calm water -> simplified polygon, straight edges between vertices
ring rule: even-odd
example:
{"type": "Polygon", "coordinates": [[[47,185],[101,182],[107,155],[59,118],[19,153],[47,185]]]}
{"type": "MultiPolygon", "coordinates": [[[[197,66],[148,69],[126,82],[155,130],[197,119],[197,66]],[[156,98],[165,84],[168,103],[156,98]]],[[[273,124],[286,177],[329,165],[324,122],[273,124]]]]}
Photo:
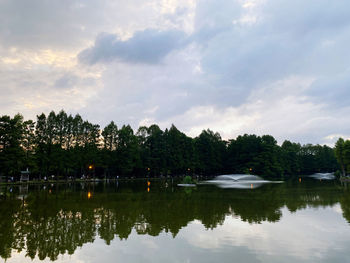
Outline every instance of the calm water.
{"type": "Polygon", "coordinates": [[[222,189],[212,185],[201,185],[195,188],[180,188],[168,181],[152,181],[149,190],[146,181],[110,183],[57,185],[0,188],[0,261],[15,262],[205,262],[349,262],[350,234],[350,189],[336,181],[322,181],[311,179],[303,179],[300,183],[297,178],[281,184],[267,184],[255,189],[222,189]]]}

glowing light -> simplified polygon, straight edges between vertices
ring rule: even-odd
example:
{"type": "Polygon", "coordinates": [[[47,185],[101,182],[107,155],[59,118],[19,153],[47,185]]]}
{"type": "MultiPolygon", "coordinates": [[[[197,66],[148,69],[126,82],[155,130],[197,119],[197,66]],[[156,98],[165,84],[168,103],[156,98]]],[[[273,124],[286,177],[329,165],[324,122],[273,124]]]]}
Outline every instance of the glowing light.
{"type": "Polygon", "coordinates": [[[150,182],[149,180],[147,183],[147,184],[149,187],[151,183],[150,182]]]}
{"type": "Polygon", "coordinates": [[[301,178],[299,178],[299,182],[301,182],[301,178]]]}
{"type": "Polygon", "coordinates": [[[147,170],[150,171],[150,168],[148,166],[147,170]]]}
{"type": "Polygon", "coordinates": [[[147,191],[148,192],[150,192],[150,188],[148,186],[147,191]]]}
{"type": "Polygon", "coordinates": [[[91,191],[90,193],[89,191],[87,195],[87,196],[89,200],[92,196],[91,191]]]}
{"type": "Polygon", "coordinates": [[[93,167],[92,165],[88,165],[90,166],[88,167],[90,170],[94,168],[93,167]]]}

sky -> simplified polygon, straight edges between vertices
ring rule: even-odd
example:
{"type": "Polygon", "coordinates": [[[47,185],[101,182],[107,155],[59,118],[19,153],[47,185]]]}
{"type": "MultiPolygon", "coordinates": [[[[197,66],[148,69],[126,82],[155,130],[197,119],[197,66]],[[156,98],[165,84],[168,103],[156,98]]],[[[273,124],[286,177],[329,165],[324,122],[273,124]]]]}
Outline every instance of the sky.
{"type": "Polygon", "coordinates": [[[350,4],[348,0],[182,0],[30,0],[0,0],[0,115],[13,115],[19,112],[27,119],[36,119],[36,115],[62,109],[71,114],[79,113],[84,118],[103,127],[113,120],[120,126],[130,124],[135,130],[142,125],[158,124],[163,130],[172,124],[193,138],[206,128],[219,132],[224,139],[234,138],[241,134],[271,134],[281,143],[286,139],[297,142],[333,145],[338,137],[350,138],[350,18],[349,14],[350,4]]]}

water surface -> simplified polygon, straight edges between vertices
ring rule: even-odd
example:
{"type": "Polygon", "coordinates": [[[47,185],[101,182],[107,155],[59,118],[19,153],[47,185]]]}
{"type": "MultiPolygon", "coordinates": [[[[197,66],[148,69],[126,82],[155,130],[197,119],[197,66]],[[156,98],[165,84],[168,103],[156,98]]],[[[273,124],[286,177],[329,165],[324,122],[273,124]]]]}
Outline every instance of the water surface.
{"type": "Polygon", "coordinates": [[[246,189],[234,189],[220,188],[214,185],[200,185],[194,188],[183,188],[170,181],[151,181],[150,186],[144,181],[109,183],[26,186],[1,188],[0,215],[0,258],[9,262],[213,262],[347,262],[350,244],[350,193],[346,186],[335,180],[318,180],[307,178],[301,180],[297,178],[280,184],[263,184],[260,188],[246,189]]]}

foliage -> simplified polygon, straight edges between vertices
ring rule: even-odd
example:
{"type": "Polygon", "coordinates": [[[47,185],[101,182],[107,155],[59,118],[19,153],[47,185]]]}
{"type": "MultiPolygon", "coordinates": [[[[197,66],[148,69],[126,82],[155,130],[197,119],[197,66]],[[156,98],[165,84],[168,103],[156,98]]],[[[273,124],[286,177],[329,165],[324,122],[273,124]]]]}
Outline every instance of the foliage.
{"type": "Polygon", "coordinates": [[[22,144],[25,131],[24,130],[23,117],[18,114],[12,118],[9,116],[4,116],[0,117],[0,174],[7,176],[16,176],[19,172],[21,168],[26,165],[25,160],[25,153],[22,144]]]}
{"type": "Polygon", "coordinates": [[[338,162],[341,168],[342,174],[344,176],[350,173],[350,140],[345,140],[341,138],[339,138],[335,145],[335,154],[338,162]]]}
{"type": "Polygon", "coordinates": [[[192,178],[191,176],[185,176],[183,180],[183,183],[186,184],[192,184],[193,183],[192,178]]]}
{"type": "Polygon", "coordinates": [[[164,131],[156,124],[140,127],[135,134],[130,125],[124,125],[119,129],[113,121],[102,129],[97,125],[85,120],[78,114],[74,116],[68,114],[62,110],[58,113],[51,111],[47,116],[43,113],[37,116],[36,122],[31,120],[25,121],[19,113],[13,117],[5,116],[0,117],[0,174],[7,176],[18,176],[20,170],[29,168],[33,177],[42,178],[52,175],[62,178],[87,176],[92,177],[136,176],[137,177],[166,175],[170,176],[183,175],[213,175],[227,173],[249,173],[269,177],[280,177],[285,175],[302,174],[310,174],[316,172],[330,172],[335,171],[340,168],[336,162],[335,153],[343,172],[350,170],[350,142],[338,141],[336,147],[336,151],[327,146],[315,145],[302,145],[288,141],[279,146],[275,138],[270,135],[259,136],[246,134],[228,141],[223,140],[219,134],[208,129],[203,131],[197,137],[192,138],[181,132],[173,125],[164,131]]]}

